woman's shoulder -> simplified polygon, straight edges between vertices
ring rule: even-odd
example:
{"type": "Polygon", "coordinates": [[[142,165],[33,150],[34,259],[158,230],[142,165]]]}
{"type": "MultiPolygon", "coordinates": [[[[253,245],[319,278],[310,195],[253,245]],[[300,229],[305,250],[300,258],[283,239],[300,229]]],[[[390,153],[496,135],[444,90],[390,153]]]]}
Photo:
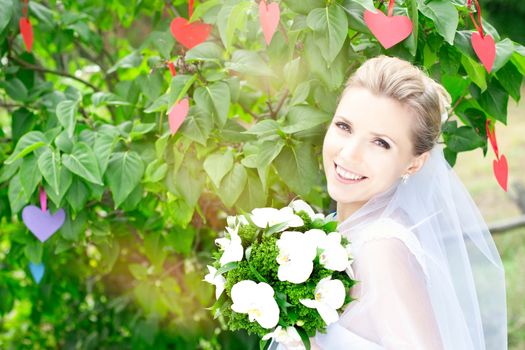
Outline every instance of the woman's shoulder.
{"type": "Polygon", "coordinates": [[[407,225],[387,216],[373,221],[363,228],[355,240],[350,242],[352,255],[357,258],[364,254],[367,256],[381,256],[383,261],[387,264],[394,263],[396,259],[411,259],[409,255],[413,256],[427,276],[426,260],[424,251],[416,235],[411,231],[407,225]]]}

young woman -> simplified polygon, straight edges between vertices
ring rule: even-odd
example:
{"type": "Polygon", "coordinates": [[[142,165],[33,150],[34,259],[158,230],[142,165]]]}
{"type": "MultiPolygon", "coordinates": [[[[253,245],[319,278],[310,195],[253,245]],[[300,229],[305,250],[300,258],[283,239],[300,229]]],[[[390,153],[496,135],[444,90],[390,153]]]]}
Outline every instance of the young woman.
{"type": "Polygon", "coordinates": [[[313,349],[352,349],[366,350],[395,349],[456,350],[507,349],[506,305],[504,272],[499,254],[482,216],[461,182],[444,158],[442,145],[437,142],[451,97],[445,89],[412,64],[394,57],[380,56],[368,60],[350,77],[325,136],[323,147],[323,161],[329,194],[337,203],[338,228],[352,243],[354,277],[359,281],[351,290],[352,301],[337,321],[329,326],[326,334],[317,333],[311,340],[313,349]]]}

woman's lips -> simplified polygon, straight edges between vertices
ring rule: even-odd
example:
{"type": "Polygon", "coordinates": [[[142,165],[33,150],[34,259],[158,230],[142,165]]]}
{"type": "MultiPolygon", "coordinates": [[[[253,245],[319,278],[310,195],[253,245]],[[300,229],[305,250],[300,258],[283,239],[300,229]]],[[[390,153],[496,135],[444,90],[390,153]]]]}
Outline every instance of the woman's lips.
{"type": "Polygon", "coordinates": [[[338,181],[343,183],[346,184],[354,184],[359,183],[367,179],[367,177],[362,178],[364,179],[354,180],[346,179],[340,176],[337,171],[337,165],[338,164],[334,163],[334,168],[335,176],[338,181]]]}

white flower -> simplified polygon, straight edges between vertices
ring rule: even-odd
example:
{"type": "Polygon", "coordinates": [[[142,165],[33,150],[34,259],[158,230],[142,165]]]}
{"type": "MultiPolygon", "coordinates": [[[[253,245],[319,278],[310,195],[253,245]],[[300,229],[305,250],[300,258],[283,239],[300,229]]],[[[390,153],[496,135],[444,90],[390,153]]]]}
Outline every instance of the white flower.
{"type": "Polygon", "coordinates": [[[209,272],[205,277],[204,280],[205,281],[211,284],[216,286],[216,299],[219,299],[220,295],[221,295],[225,288],[225,284],[226,280],[225,279],[222,275],[216,276],[215,275],[217,271],[217,269],[212,266],[208,265],[207,265],[209,272]]]}
{"type": "Polygon", "coordinates": [[[229,227],[225,228],[229,232],[230,238],[219,238],[215,240],[215,243],[219,245],[224,251],[220,259],[221,266],[229,262],[241,261],[243,257],[243,248],[241,239],[238,234],[238,226],[236,226],[234,230],[229,227]]]}
{"type": "Polygon", "coordinates": [[[294,210],[294,212],[305,211],[308,215],[312,221],[319,218],[320,219],[324,219],[325,216],[321,213],[315,213],[311,206],[306,203],[305,201],[301,200],[296,200],[292,202],[291,201],[290,205],[294,210]]]}
{"type": "Polygon", "coordinates": [[[233,303],[231,307],[232,310],[238,313],[247,313],[251,322],[255,320],[264,328],[272,328],[277,325],[279,318],[279,308],[277,303],[274,298],[274,291],[270,285],[263,282],[257,283],[250,280],[244,280],[235,284],[232,288],[231,295],[233,303]]]}
{"type": "Polygon", "coordinates": [[[345,299],[345,289],[343,283],[339,280],[331,280],[331,276],[321,279],[315,288],[315,299],[301,299],[300,302],[307,307],[317,309],[320,315],[327,325],[335,322],[340,318],[336,310],[342,307],[345,299]]]}
{"type": "Polygon", "coordinates": [[[246,219],[244,215],[238,215],[236,216],[227,216],[227,225],[230,227],[234,227],[240,225],[249,225],[249,223],[247,219],[246,219]]]}
{"type": "Polygon", "coordinates": [[[343,271],[350,265],[349,258],[349,253],[347,249],[341,245],[341,234],[338,232],[332,232],[326,235],[324,231],[319,229],[312,229],[304,233],[305,235],[311,243],[322,250],[319,261],[324,267],[330,270],[343,271]]]}
{"type": "Polygon", "coordinates": [[[290,326],[284,329],[280,326],[277,326],[274,331],[263,336],[262,340],[266,340],[272,338],[277,342],[284,345],[287,350],[305,350],[306,348],[300,336],[295,327],[290,326]]]}
{"type": "Polygon", "coordinates": [[[276,243],[279,249],[279,254],[276,259],[279,265],[278,272],[278,276],[279,280],[298,284],[306,281],[309,277],[313,269],[313,261],[317,254],[315,245],[311,244],[308,239],[303,233],[294,231],[285,231],[276,243]]]}
{"type": "Polygon", "coordinates": [[[270,208],[257,208],[252,210],[251,219],[255,225],[261,228],[266,228],[268,224],[270,227],[277,224],[286,222],[289,225],[286,227],[299,227],[304,225],[304,223],[300,216],[294,214],[292,207],[285,207],[280,209],[270,208]]]}

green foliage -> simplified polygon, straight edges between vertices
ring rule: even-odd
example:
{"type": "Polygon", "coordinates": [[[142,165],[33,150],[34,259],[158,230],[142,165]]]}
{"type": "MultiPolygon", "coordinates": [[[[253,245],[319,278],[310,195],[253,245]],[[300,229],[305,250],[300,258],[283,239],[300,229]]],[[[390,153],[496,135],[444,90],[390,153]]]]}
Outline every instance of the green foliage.
{"type": "Polygon", "coordinates": [[[320,144],[346,78],[366,59],[382,53],[402,57],[422,67],[450,91],[457,120],[449,120],[443,127],[447,158],[453,166],[458,153],[478,148],[488,151],[484,123],[488,119],[506,124],[508,97],[518,101],[525,68],[525,47],[502,36],[484,19],[484,27],[497,41],[497,55],[493,70],[488,74],[472,50],[470,17],[463,1],[396,1],[394,13],[409,15],[414,21],[414,31],[405,41],[385,51],[364,25],[363,10],[387,6],[371,0],[303,1],[280,1],[281,23],[268,47],[263,38],[255,2],[246,0],[207,1],[197,4],[193,17],[214,26],[209,40],[187,51],[175,41],[169,30],[170,21],[179,14],[187,18],[187,2],[75,1],[29,2],[29,15],[34,31],[33,51],[27,54],[17,25],[23,9],[20,1],[0,0],[0,267],[0,347],[19,346],[106,348],[237,348],[255,341],[242,333],[214,332],[226,327],[210,318],[206,308],[213,303],[213,289],[201,281],[214,249],[214,240],[226,224],[222,217],[257,207],[286,205],[291,191],[320,209],[330,206],[320,162],[320,144]],[[27,204],[38,204],[38,185],[45,187],[51,212],[63,207],[68,215],[64,227],[43,244],[38,243],[21,222],[21,211],[27,204]],[[170,134],[167,111],[184,96],[190,98],[190,112],[175,136],[170,134]],[[40,286],[31,281],[28,263],[43,261],[47,269],[40,286]],[[178,74],[172,78],[167,63],[174,62],[178,74]]]}

